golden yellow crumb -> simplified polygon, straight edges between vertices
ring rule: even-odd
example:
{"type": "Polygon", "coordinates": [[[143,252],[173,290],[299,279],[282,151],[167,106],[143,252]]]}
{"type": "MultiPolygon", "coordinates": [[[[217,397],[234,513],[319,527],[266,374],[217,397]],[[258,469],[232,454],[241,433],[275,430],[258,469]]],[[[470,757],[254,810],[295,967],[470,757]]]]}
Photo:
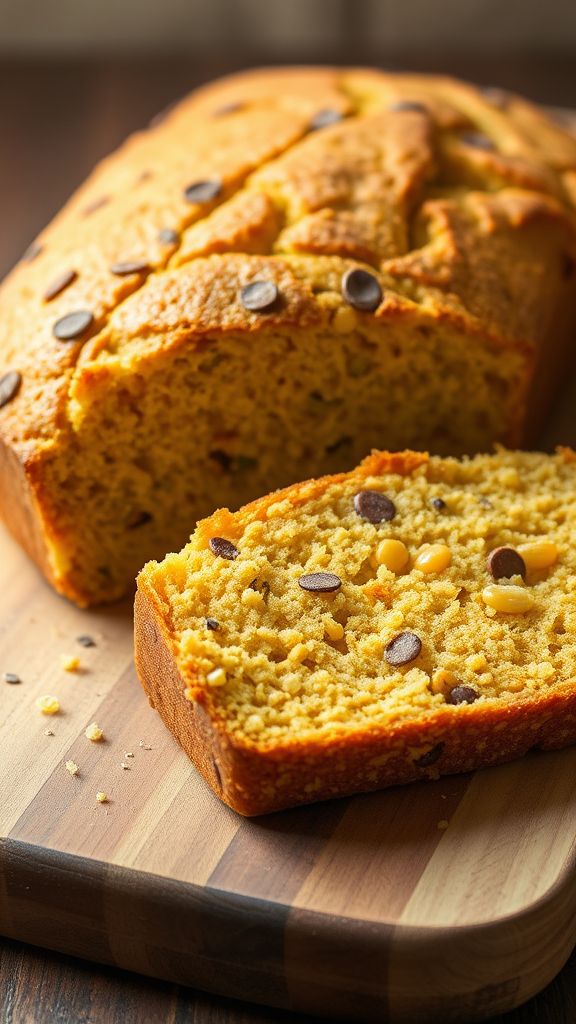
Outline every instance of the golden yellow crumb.
{"type": "Polygon", "coordinates": [[[134,753],[129,751],[125,751],[125,755],[123,755],[127,758],[134,758],[134,753]]]}
{"type": "Polygon", "coordinates": [[[62,667],[65,671],[70,672],[76,672],[80,667],[80,660],[78,656],[70,655],[63,655],[61,661],[62,667]]]}
{"type": "Polygon", "coordinates": [[[52,737],[55,735],[52,729],[47,729],[44,731],[44,735],[52,737]]]}
{"type": "Polygon", "coordinates": [[[104,735],[102,730],[95,721],[89,725],[85,731],[86,738],[93,742],[101,741],[104,735]]]}
{"type": "Polygon", "coordinates": [[[79,766],[72,760],[67,760],[65,763],[65,767],[68,772],[73,776],[79,775],[79,766]]]}
{"type": "Polygon", "coordinates": [[[120,767],[125,770],[130,770],[130,765],[126,764],[125,762],[121,762],[120,767]]]}
{"type": "Polygon", "coordinates": [[[108,801],[107,793],[100,791],[96,793],[96,800],[100,803],[104,803],[108,801]]]}
{"type": "Polygon", "coordinates": [[[58,713],[60,709],[60,705],[59,701],[56,697],[48,695],[43,695],[36,699],[36,706],[43,714],[52,715],[58,713]]]}

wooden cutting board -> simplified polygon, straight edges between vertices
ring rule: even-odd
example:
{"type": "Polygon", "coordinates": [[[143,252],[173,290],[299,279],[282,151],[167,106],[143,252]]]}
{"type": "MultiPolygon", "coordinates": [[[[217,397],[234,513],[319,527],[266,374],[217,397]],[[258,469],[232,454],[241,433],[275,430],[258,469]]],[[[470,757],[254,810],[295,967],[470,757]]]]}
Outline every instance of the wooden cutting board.
{"type": "MultiPolygon", "coordinates": [[[[0,534],[0,670],[19,674],[21,684],[0,683],[0,930],[8,936],[224,994],[336,1018],[403,1022],[480,1020],[521,1003],[543,987],[563,965],[576,941],[576,875],[574,857],[576,822],[576,749],[532,756],[511,765],[253,819],[241,819],[213,795],[149,707],[137,682],[132,661],[131,603],[84,613],[53,593],[3,530],[0,534]],[[53,718],[40,714],[34,703],[40,694],[56,694],[62,709],[53,718]],[[92,744],[83,732],[95,719],[105,732],[105,741],[92,744]],[[80,671],[64,671],[63,658],[79,655],[80,671]],[[75,638],[90,633],[97,645],[85,650],[75,638]],[[80,769],[73,777],[64,765],[71,759],[80,769]],[[107,793],[107,803],[97,803],[97,790],[107,793]]],[[[572,395],[559,411],[548,440],[576,441],[572,395]]]]}
{"type": "MultiPolygon", "coordinates": [[[[0,927],[4,935],[227,995],[340,1019],[401,1022],[476,1021],[515,1007],[541,989],[562,967],[576,941],[576,749],[531,756],[510,765],[252,819],[241,819],[212,794],[146,702],[133,670],[131,603],[84,613],[50,591],[26,557],[0,527],[0,927]],[[58,696],[62,710],[52,718],[40,714],[34,702],[42,693],[58,696]],[[94,720],[104,729],[105,741],[92,744],[83,733],[94,720]],[[80,671],[64,671],[62,658],[79,655],[80,671]],[[85,650],[75,638],[90,633],[97,645],[85,650]],[[1,677],[7,671],[19,674],[22,683],[9,686],[1,677]],[[64,766],[70,759],[80,767],[75,777],[64,766]],[[97,790],[107,793],[107,803],[96,802],[97,790]]],[[[576,443],[575,386],[557,411],[545,444],[576,443]]]]}

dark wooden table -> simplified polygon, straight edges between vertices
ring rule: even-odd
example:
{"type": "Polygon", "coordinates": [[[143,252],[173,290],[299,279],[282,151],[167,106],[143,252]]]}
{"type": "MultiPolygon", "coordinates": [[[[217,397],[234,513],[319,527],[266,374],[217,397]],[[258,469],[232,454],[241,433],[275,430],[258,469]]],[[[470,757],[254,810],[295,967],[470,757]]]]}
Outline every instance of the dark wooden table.
{"type": "MultiPolygon", "coordinates": [[[[48,63],[13,61],[0,64],[0,273],[1,277],[101,156],[115,147],[128,132],[145,124],[158,109],[199,83],[248,63],[266,63],[266,56],[254,55],[243,60],[176,58],[48,63]]],[[[0,1024],[262,1024],[305,1024],[304,1017],[236,1002],[0,939],[0,1024]]],[[[426,53],[387,61],[387,66],[447,71],[487,84],[497,84],[520,91],[551,105],[576,108],[576,79],[571,58],[518,59],[503,55],[493,59],[451,57],[426,53]]],[[[511,1014],[493,1020],[490,1024],[576,1024],[576,952],[556,980],[541,994],[511,1014]]],[[[333,56],[338,63],[374,63],[370,55],[352,52],[333,56]]]]}

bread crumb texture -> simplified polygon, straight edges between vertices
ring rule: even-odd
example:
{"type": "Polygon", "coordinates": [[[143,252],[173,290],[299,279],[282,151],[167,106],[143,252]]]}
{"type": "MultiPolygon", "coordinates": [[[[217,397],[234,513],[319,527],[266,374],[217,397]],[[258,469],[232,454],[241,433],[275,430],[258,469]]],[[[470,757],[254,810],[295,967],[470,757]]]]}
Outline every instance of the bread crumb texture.
{"type": "Polygon", "coordinates": [[[263,749],[422,720],[444,707],[457,717],[496,700],[509,707],[528,696],[536,698],[576,677],[576,553],[573,542],[576,525],[576,462],[569,451],[552,456],[504,451],[461,461],[414,454],[394,456],[372,454],[355,473],[309,482],[249,505],[234,516],[224,509],[201,523],[183,551],[147,565],[139,577],[139,587],[151,596],[166,629],[183,683],[175,704],[198,703],[234,741],[263,749]],[[520,550],[539,551],[524,575],[500,576],[520,550]],[[403,545],[409,556],[388,564],[377,556],[385,541],[403,545]],[[529,601],[487,602],[486,589],[525,595],[529,601]],[[374,522],[383,507],[378,501],[383,495],[394,508],[393,518],[374,522]],[[215,536],[230,541],[227,558],[216,554],[215,536]],[[371,494],[371,503],[358,503],[358,495],[371,494]]]}
{"type": "Polygon", "coordinates": [[[450,78],[325,69],[281,69],[248,73],[214,84],[182,102],[153,131],[138,133],[100,167],[41,237],[36,259],[22,261],[0,290],[0,439],[15,460],[0,488],[2,512],[57,588],[83,604],[114,599],[126,591],[144,560],[181,547],[195,521],[219,506],[237,508],[256,496],[299,479],[354,466],[371,447],[411,447],[448,455],[489,449],[496,439],[515,446],[544,401],[548,381],[576,327],[574,201],[576,194],[576,142],[529,104],[511,94],[488,95],[450,78]],[[21,491],[27,514],[13,514],[21,491]],[[538,377],[539,399],[532,400],[532,382],[538,377]],[[538,372],[544,352],[550,372],[538,372]]]}

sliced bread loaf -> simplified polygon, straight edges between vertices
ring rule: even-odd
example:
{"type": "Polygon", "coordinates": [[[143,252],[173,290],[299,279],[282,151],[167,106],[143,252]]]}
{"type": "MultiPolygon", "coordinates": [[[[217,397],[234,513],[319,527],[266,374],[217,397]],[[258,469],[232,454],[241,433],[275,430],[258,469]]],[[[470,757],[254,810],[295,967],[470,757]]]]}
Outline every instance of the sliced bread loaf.
{"type": "Polygon", "coordinates": [[[153,705],[218,795],[242,814],[258,814],[299,803],[468,770],[512,759],[535,747],[550,749],[576,741],[576,455],[567,448],[552,456],[504,451],[460,461],[411,453],[373,453],[354,471],[292,486],[250,504],[234,514],[223,508],[201,523],[183,551],[147,565],[139,575],[136,611],[136,660],[141,681],[153,705]]]}

